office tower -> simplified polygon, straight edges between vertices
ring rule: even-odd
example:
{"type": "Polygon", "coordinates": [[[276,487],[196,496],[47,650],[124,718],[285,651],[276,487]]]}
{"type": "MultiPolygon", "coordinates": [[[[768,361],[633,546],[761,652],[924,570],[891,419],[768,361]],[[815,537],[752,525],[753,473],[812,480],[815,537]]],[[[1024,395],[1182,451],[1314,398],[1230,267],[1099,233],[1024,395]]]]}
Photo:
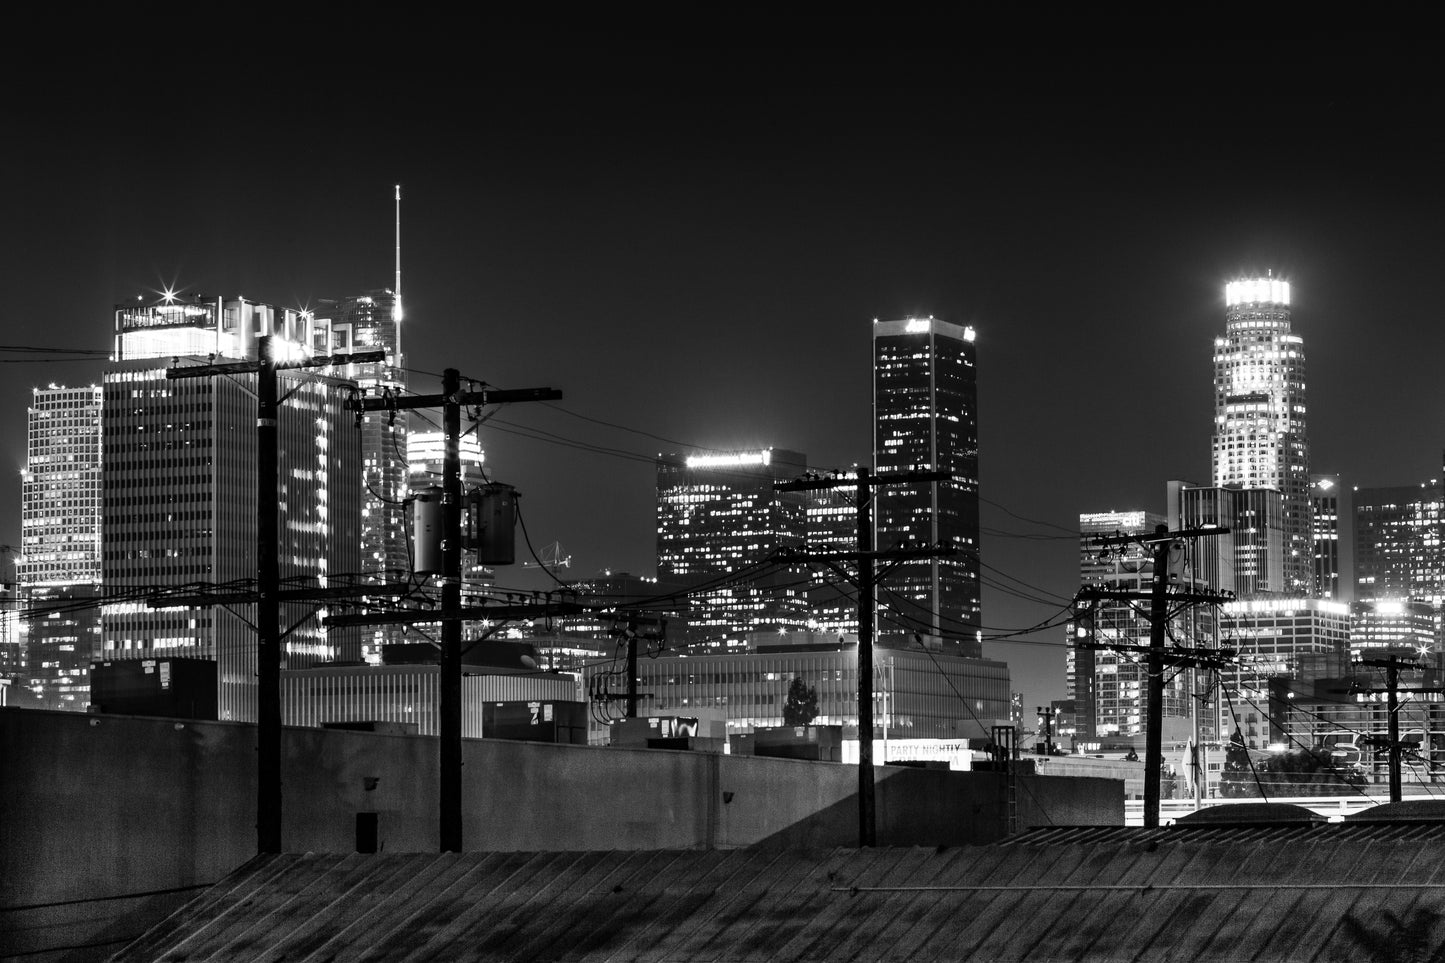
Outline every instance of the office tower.
{"type": "MultiPolygon", "coordinates": [[[[369,581],[379,584],[404,583],[410,573],[405,502],[408,486],[408,449],[409,411],[403,410],[359,412],[363,466],[361,536],[362,565],[369,581]]],[[[315,312],[313,338],[315,351],[337,353],[385,350],[386,361],[347,365],[344,375],[354,380],[365,398],[398,397],[408,389],[401,348],[401,297],[392,289],[381,289],[336,301],[321,301],[315,312]]],[[[371,660],[379,659],[380,645],[401,640],[406,626],[386,625],[366,628],[362,656],[371,660]]]]}
{"type": "Polygon", "coordinates": [[[1339,532],[1340,514],[1339,498],[1341,490],[1339,475],[1313,474],[1311,478],[1311,508],[1314,549],[1314,594],[1318,597],[1342,601],[1340,594],[1339,532]]]}
{"type": "Polygon", "coordinates": [[[1313,542],[1310,515],[1310,477],[1305,394],[1305,362],[1302,339],[1291,331],[1290,284],[1271,277],[1231,281],[1226,287],[1226,334],[1215,339],[1215,421],[1213,437],[1213,485],[1218,488],[1273,489],[1282,493],[1284,504],[1283,592],[1302,595],[1313,594],[1313,542]]]}
{"type": "Polygon", "coordinates": [[[981,621],[978,446],[975,329],[929,317],[873,323],[874,457],[876,472],[943,471],[952,476],[946,481],[881,486],[877,491],[875,518],[876,547],[883,550],[901,547],[946,546],[957,550],[957,556],[900,563],[878,586],[878,623],[880,643],[911,644],[915,634],[941,640],[946,651],[958,651],[960,639],[979,640],[981,621]]]}
{"type": "Polygon", "coordinates": [[[1291,678],[1306,686],[1317,679],[1344,676],[1348,663],[1351,625],[1349,605],[1319,598],[1259,599],[1230,601],[1222,605],[1219,624],[1220,646],[1238,650],[1236,666],[1220,670],[1219,724],[1221,733],[1232,734],[1238,727],[1248,747],[1262,749],[1281,740],[1286,724],[1278,705],[1271,709],[1270,681],[1291,678]]]}
{"type": "MultiPolygon", "coordinates": [[[[1070,700],[1074,701],[1080,740],[1090,741],[1139,735],[1145,732],[1148,696],[1147,667],[1136,648],[1149,646],[1151,630],[1147,603],[1122,599],[1100,599],[1090,611],[1068,624],[1069,644],[1066,650],[1066,681],[1070,700]]],[[[1104,548],[1095,542],[1101,536],[1150,534],[1166,521],[1162,515],[1144,511],[1080,513],[1080,586],[1123,592],[1150,591],[1154,571],[1152,553],[1137,544],[1104,548]]],[[[1164,689],[1164,729],[1166,741],[1189,737],[1190,704],[1187,673],[1179,672],[1167,677],[1164,689]]],[[[1170,621],[1175,638],[1194,640],[1196,636],[1182,618],[1170,621]]]]}
{"type": "Polygon", "coordinates": [[[804,629],[807,619],[808,567],[798,559],[779,559],[780,551],[800,549],[806,537],[805,493],[775,491],[777,482],[796,480],[806,469],[804,455],[778,448],[717,454],[660,454],[656,462],[658,579],[683,584],[689,589],[688,642],[741,649],[746,633],[804,629]]]}
{"type": "Polygon", "coordinates": [[[1445,486],[1433,479],[1417,486],[1354,488],[1352,495],[1355,527],[1354,542],[1355,600],[1424,600],[1438,607],[1445,599],[1445,514],[1445,486]]]}
{"type": "Polygon", "coordinates": [[[27,461],[22,476],[22,551],[16,567],[17,582],[28,607],[43,611],[27,621],[26,684],[43,707],[84,711],[89,703],[89,670],[91,661],[99,656],[100,631],[102,454],[101,449],[101,387],[71,387],[35,388],[28,412],[27,461]]]}
{"type": "Polygon", "coordinates": [[[1182,481],[1169,481],[1168,486],[1168,515],[1180,529],[1221,528],[1227,533],[1192,540],[1191,550],[1197,574],[1211,588],[1232,592],[1238,597],[1278,594],[1285,592],[1285,500],[1279,491],[1267,488],[1219,487],[1198,487],[1182,481]]]}
{"type": "MultiPolygon", "coordinates": [[[[218,709],[221,719],[254,720],[257,658],[254,603],[153,608],[139,596],[167,589],[183,594],[253,588],[256,571],[258,484],[256,374],[242,373],[169,380],[165,368],[176,357],[255,359],[258,337],[271,336],[279,357],[303,357],[314,345],[309,315],[238,299],[165,299],[153,305],[120,306],[116,312],[117,363],[103,377],[102,574],[110,601],[103,607],[103,657],[107,660],[175,656],[216,660],[218,709]]],[[[287,588],[331,588],[360,572],[360,444],[353,413],[344,408],[352,386],[314,368],[278,372],[278,553],[281,577],[287,588]]],[[[281,620],[292,628],[282,642],[283,667],[295,668],[324,660],[359,660],[359,633],[353,629],[324,629],[317,618],[326,611],[313,603],[283,602],[281,620]]]]}
{"type": "Polygon", "coordinates": [[[1412,657],[1421,657],[1420,661],[1438,667],[1441,660],[1439,649],[1439,627],[1435,606],[1425,600],[1375,599],[1355,602],[1350,605],[1350,651],[1352,659],[1375,657],[1382,650],[1399,650],[1412,657]]]}

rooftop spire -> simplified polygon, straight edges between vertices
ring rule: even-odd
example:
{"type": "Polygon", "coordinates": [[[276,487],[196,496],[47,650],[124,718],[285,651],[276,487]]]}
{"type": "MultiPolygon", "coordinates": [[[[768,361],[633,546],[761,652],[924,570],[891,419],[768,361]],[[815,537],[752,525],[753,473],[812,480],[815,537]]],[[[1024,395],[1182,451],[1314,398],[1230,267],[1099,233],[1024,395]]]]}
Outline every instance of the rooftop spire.
{"type": "MultiPolygon", "coordinates": [[[[395,268],[393,321],[399,322],[403,319],[401,280],[401,231],[400,212],[401,190],[398,183],[395,187],[395,268]]],[[[400,355],[399,333],[398,329],[397,338],[397,351],[400,355]]]]}

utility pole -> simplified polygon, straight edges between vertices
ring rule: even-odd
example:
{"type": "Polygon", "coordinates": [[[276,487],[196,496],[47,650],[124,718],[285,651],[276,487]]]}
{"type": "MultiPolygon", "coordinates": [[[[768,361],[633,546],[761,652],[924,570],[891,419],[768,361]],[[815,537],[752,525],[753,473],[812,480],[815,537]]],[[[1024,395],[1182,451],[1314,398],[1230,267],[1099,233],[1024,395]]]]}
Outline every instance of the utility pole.
{"type": "MultiPolygon", "coordinates": [[[[1165,640],[1169,615],[1167,607],[1171,598],[1190,605],[1233,600],[1233,593],[1203,591],[1170,593],[1168,566],[1170,546],[1180,539],[1224,535],[1229,529],[1215,528],[1169,531],[1166,525],[1158,524],[1153,534],[1107,536],[1094,539],[1094,543],[1105,547],[1138,544],[1151,550],[1153,569],[1150,588],[1147,592],[1082,589],[1079,596],[1092,599],[1106,598],[1150,601],[1150,642],[1144,651],[1147,668],[1146,737],[1144,821],[1145,828],[1157,828],[1159,823],[1162,753],[1163,675],[1166,662],[1173,665],[1201,664],[1201,660],[1217,659],[1221,653],[1217,650],[1179,650],[1165,654],[1165,640]]],[[[1138,648],[1131,646],[1102,646],[1117,651],[1138,648]]]]}
{"type": "MultiPolygon", "coordinates": [[[[1388,753],[1388,771],[1390,802],[1400,802],[1402,797],[1401,760],[1402,744],[1399,737],[1399,670],[1404,669],[1418,669],[1422,667],[1414,660],[1401,659],[1393,653],[1381,658],[1359,660],[1357,665],[1386,669],[1386,686],[1384,690],[1352,690],[1358,694],[1387,694],[1387,735],[1385,741],[1388,753]]],[[[1439,694],[1441,690],[1423,687],[1406,691],[1439,694]]],[[[1428,753],[1429,747],[1427,742],[1422,744],[1428,753]]],[[[1380,740],[1376,737],[1372,740],[1377,746],[1380,740]]],[[[1429,755],[1426,759],[1427,773],[1429,768],[1429,755]]],[[[1428,709],[1424,715],[1428,720],[1428,709]]]]}
{"type": "Polygon", "coordinates": [[[255,599],[257,607],[257,853],[282,853],[281,728],[280,674],[282,630],[280,626],[278,479],[278,454],[277,447],[279,408],[277,374],[279,370],[323,367],[385,360],[385,351],[361,352],[280,362],[276,360],[272,336],[257,338],[257,358],[253,361],[168,368],[166,374],[168,381],[233,374],[257,375],[257,591],[255,599]]]}
{"type": "MultiPolygon", "coordinates": [[[[624,702],[623,718],[638,718],[638,705],[642,698],[638,691],[638,645],[641,640],[661,647],[665,645],[667,619],[661,617],[635,612],[622,612],[614,610],[597,610],[599,615],[614,622],[608,633],[610,637],[622,639],[626,649],[625,659],[627,679],[624,695],[615,695],[606,689],[594,687],[589,699],[603,703],[624,702]],[[617,626],[625,620],[625,627],[617,626]]],[[[614,721],[609,710],[608,715],[609,722],[614,721]]]]}
{"type": "Polygon", "coordinates": [[[858,469],[854,479],[805,477],[796,481],[775,484],[776,491],[816,491],[854,486],[857,505],[857,552],[802,552],[803,558],[810,561],[855,560],[858,566],[858,718],[859,754],[858,790],[859,847],[876,846],[875,785],[873,762],[873,657],[876,574],[873,563],[878,559],[932,559],[957,554],[953,548],[899,549],[876,551],[873,546],[872,504],[875,487],[884,485],[946,481],[953,477],[950,473],[938,471],[874,473],[865,467],[858,469]]]}
{"type": "MultiPolygon", "coordinates": [[[[440,613],[404,613],[401,619],[387,620],[401,623],[442,622],[442,641],[439,662],[439,843],[442,852],[460,852],[463,848],[462,794],[461,677],[461,636],[464,611],[461,605],[461,548],[460,419],[462,406],[561,399],[561,392],[550,388],[461,391],[459,371],[449,368],[443,372],[443,393],[398,399],[354,399],[348,404],[357,411],[369,411],[442,407],[444,415],[442,593],[440,613]]],[[[327,624],[381,624],[379,620],[362,617],[355,619],[329,618],[327,624]]]]}

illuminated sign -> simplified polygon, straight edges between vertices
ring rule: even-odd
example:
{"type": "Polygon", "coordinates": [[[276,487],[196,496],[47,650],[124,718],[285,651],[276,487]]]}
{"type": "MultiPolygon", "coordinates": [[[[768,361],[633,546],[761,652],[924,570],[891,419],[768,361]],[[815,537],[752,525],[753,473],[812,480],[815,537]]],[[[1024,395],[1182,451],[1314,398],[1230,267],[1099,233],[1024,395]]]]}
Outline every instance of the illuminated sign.
{"type": "Polygon", "coordinates": [[[1290,286],[1288,282],[1270,277],[1241,280],[1226,284],[1226,306],[1251,303],[1270,303],[1284,305],[1290,305],[1290,286]]]}
{"type": "Polygon", "coordinates": [[[770,465],[771,449],[757,452],[745,452],[722,455],[698,455],[690,456],[685,460],[688,468],[733,467],[751,465],[770,465]]]}
{"type": "Polygon", "coordinates": [[[931,330],[931,321],[927,319],[909,319],[906,323],[905,329],[907,333],[924,333],[931,330]]]}

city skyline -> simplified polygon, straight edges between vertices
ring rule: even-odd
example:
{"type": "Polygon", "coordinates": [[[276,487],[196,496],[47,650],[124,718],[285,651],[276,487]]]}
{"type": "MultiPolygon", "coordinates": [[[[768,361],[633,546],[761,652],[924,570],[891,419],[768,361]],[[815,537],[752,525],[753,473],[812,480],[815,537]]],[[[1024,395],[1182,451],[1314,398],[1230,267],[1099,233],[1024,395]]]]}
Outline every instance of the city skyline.
{"type": "MultiPolygon", "coordinates": [[[[175,95],[166,102],[203,137],[241,130],[257,142],[304,145],[301,164],[279,150],[194,161],[158,140],[105,90],[81,106],[46,99],[22,106],[20,132],[47,149],[5,160],[7,179],[28,184],[5,250],[18,280],[5,345],[107,352],[113,304],[161,288],[304,308],[392,283],[394,185],[400,183],[411,390],[433,390],[444,366],[504,388],[549,385],[565,391],[561,405],[501,411],[481,429],[489,471],[517,488],[534,547],[560,542],[579,578],[606,569],[652,575],[655,559],[653,459],[681,445],[734,450],[775,446],[808,452],[814,466],[846,468],[870,458],[869,330],[873,319],[932,315],[977,330],[981,512],[985,638],[1045,621],[1077,587],[1076,530],[1079,511],[1162,509],[1165,479],[1209,477],[1211,345],[1220,328],[1226,281],[1271,271],[1294,285],[1293,326],[1310,348],[1311,467],[1351,486],[1407,485],[1434,476],[1445,425],[1430,364],[1445,338],[1433,323],[1439,151],[1404,104],[1381,105],[1369,93],[1286,95],[1255,113],[1197,90],[1163,94],[1090,96],[991,88],[979,99],[940,70],[882,82],[853,78],[820,89],[784,76],[704,89],[689,101],[624,74],[589,92],[547,84],[482,96],[486,132],[455,129],[456,104],[484,92],[485,73],[420,106],[387,90],[316,91],[302,111],[274,88],[240,89],[175,95]],[[344,154],[333,133],[394,116],[397,136],[344,154]]],[[[25,405],[33,386],[98,384],[101,364],[51,352],[48,363],[8,364],[0,402],[0,444],[12,460],[0,494],[0,544],[18,544],[25,405]]],[[[985,642],[985,656],[1006,660],[1027,705],[1063,697],[1063,651],[1053,628],[1020,643],[985,642]]],[[[498,584],[541,582],[518,567],[498,584]]]]}

